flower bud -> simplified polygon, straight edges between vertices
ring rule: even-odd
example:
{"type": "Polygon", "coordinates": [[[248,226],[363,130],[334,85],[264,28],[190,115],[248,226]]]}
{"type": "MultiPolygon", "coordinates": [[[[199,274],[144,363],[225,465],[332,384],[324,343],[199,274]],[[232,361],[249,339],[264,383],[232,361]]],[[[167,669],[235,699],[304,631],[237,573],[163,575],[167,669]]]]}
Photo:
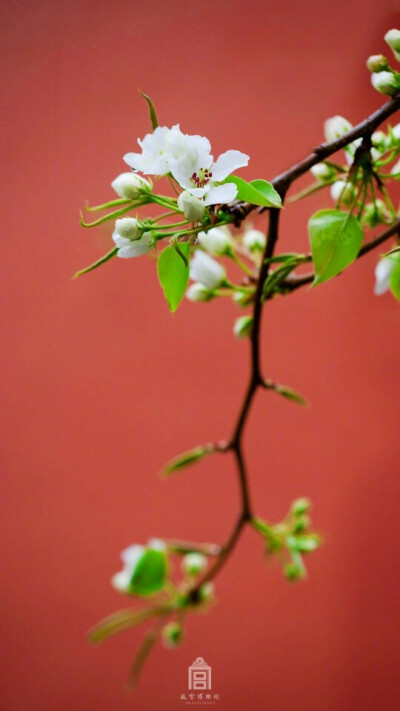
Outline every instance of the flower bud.
{"type": "Polygon", "coordinates": [[[393,269],[395,268],[397,263],[397,259],[390,255],[379,260],[376,266],[375,271],[375,276],[376,280],[374,290],[374,295],[381,295],[388,291],[390,287],[390,279],[393,269]]]}
{"type": "Polygon", "coordinates": [[[214,255],[219,256],[228,255],[232,254],[232,246],[229,231],[226,229],[216,227],[204,232],[199,232],[198,239],[199,244],[208,252],[214,255]]]}
{"type": "Polygon", "coordinates": [[[183,632],[182,628],[180,624],[176,622],[170,622],[163,628],[162,633],[162,637],[163,643],[166,648],[173,648],[179,645],[183,638],[183,632]]]}
{"type": "Polygon", "coordinates": [[[128,238],[122,236],[115,231],[112,236],[112,238],[118,248],[117,256],[123,258],[130,258],[144,255],[149,252],[153,244],[153,240],[151,232],[144,232],[140,238],[133,241],[128,238]]]}
{"type": "Polygon", "coordinates": [[[132,172],[126,172],[119,175],[111,184],[112,187],[119,196],[130,200],[134,200],[141,196],[145,192],[149,192],[151,189],[151,184],[144,178],[132,172]]]}
{"type": "Polygon", "coordinates": [[[115,232],[122,237],[123,237],[132,241],[140,239],[142,235],[142,230],[139,222],[136,218],[126,217],[125,218],[117,219],[115,225],[115,232]]]}
{"type": "Polygon", "coordinates": [[[207,565],[207,559],[205,555],[196,552],[192,552],[184,556],[182,560],[181,566],[184,573],[190,576],[195,576],[202,572],[206,569],[207,565]]]}
{"type": "Polygon", "coordinates": [[[335,177],[336,173],[334,169],[325,163],[319,163],[311,167],[310,171],[318,181],[323,182],[321,183],[329,182],[335,177]]]}
{"type": "Polygon", "coordinates": [[[254,299],[254,291],[242,291],[238,289],[238,290],[234,292],[233,297],[233,301],[240,306],[248,306],[254,299]]]}
{"type": "Polygon", "coordinates": [[[196,250],[190,264],[190,278],[195,281],[199,282],[210,289],[214,289],[221,285],[226,278],[226,273],[224,267],[211,257],[211,256],[200,250],[196,250]]]}
{"type": "Polygon", "coordinates": [[[246,316],[242,316],[236,319],[233,329],[234,335],[239,338],[243,338],[248,337],[251,335],[253,324],[253,316],[248,315],[246,316]]]}
{"type": "Polygon", "coordinates": [[[187,219],[192,222],[196,222],[200,221],[203,217],[205,213],[206,209],[204,202],[194,196],[188,191],[183,191],[179,196],[177,202],[179,208],[184,214],[187,219]]]}
{"type": "Polygon", "coordinates": [[[375,202],[367,203],[364,207],[362,218],[362,222],[371,228],[383,223],[391,223],[391,215],[384,202],[380,199],[376,199],[375,202]]]}
{"type": "Polygon", "coordinates": [[[247,249],[251,252],[263,252],[266,242],[266,237],[264,233],[260,230],[253,229],[249,229],[244,232],[243,238],[243,243],[247,249]]]}
{"type": "Polygon", "coordinates": [[[202,585],[199,589],[198,598],[200,603],[207,603],[211,602],[214,597],[214,586],[212,582],[207,582],[202,585]]]}
{"type": "Polygon", "coordinates": [[[305,497],[303,497],[296,500],[292,503],[291,509],[291,513],[295,516],[301,516],[308,513],[311,507],[311,503],[309,499],[305,497]]]}
{"type": "Polygon", "coordinates": [[[393,72],[389,71],[382,71],[378,73],[373,73],[371,76],[371,82],[374,88],[381,93],[385,95],[392,96],[398,92],[399,88],[399,82],[393,72]]]}
{"type": "Polygon", "coordinates": [[[400,54],[400,30],[396,29],[391,29],[385,34],[384,38],[386,42],[393,51],[400,54]]]}
{"type": "Polygon", "coordinates": [[[371,55],[367,60],[366,64],[368,69],[372,72],[378,72],[390,69],[389,68],[388,61],[384,55],[371,55]]]}
{"type": "Polygon", "coordinates": [[[212,291],[211,291],[206,287],[203,284],[195,282],[189,286],[186,292],[186,296],[190,301],[195,302],[206,302],[212,299],[213,297],[212,291]]]}
{"type": "Polygon", "coordinates": [[[336,202],[342,201],[344,205],[350,205],[354,197],[354,189],[352,184],[347,182],[344,180],[338,180],[333,183],[331,187],[331,198],[336,202]]]}
{"type": "Polygon", "coordinates": [[[297,563],[287,563],[284,568],[284,574],[287,580],[292,581],[290,582],[295,582],[306,576],[305,575],[305,571],[303,566],[297,563]]]}
{"type": "Polygon", "coordinates": [[[391,174],[394,175],[400,174],[400,160],[398,160],[393,166],[391,169],[391,174]]]}
{"type": "Polygon", "coordinates": [[[352,124],[346,119],[339,115],[337,115],[326,120],[324,124],[324,131],[325,139],[329,142],[333,141],[340,137],[346,133],[352,128],[352,124]]]}

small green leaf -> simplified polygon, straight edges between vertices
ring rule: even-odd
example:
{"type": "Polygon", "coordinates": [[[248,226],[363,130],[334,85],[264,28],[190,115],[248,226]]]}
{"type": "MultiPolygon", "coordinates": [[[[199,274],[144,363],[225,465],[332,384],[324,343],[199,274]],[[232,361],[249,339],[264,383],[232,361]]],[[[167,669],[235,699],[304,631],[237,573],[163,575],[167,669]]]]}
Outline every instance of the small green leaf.
{"type": "Polygon", "coordinates": [[[167,571],[167,559],[165,551],[148,548],[141,557],[136,566],[131,580],[130,591],[134,594],[146,596],[160,591],[163,587],[166,579],[167,571]]]}
{"type": "Polygon", "coordinates": [[[313,287],[337,275],[357,258],[363,239],[363,233],[361,225],[355,217],[339,210],[321,210],[311,217],[308,224],[312,255],[315,269],[315,277],[313,287]]]}
{"type": "Polygon", "coordinates": [[[237,198],[249,203],[266,207],[274,207],[279,208],[283,206],[280,197],[271,184],[264,180],[260,179],[248,182],[237,176],[231,175],[225,179],[224,183],[234,183],[238,189],[237,198]]]}
{"type": "Polygon", "coordinates": [[[278,384],[274,384],[273,390],[278,393],[287,399],[303,406],[309,406],[309,402],[300,394],[291,388],[284,385],[278,384]]]}
{"type": "Polygon", "coordinates": [[[162,472],[163,475],[168,476],[189,466],[208,455],[216,451],[214,445],[205,445],[196,447],[178,456],[167,463],[162,472]]]}
{"type": "Polygon", "coordinates": [[[129,629],[150,619],[158,613],[158,610],[151,608],[147,608],[140,610],[129,608],[118,611],[108,616],[99,622],[88,634],[88,638],[91,643],[96,644],[100,643],[106,639],[118,633],[129,629]]]}
{"type": "Polygon", "coordinates": [[[177,251],[173,244],[166,247],[160,255],[157,262],[157,269],[159,280],[170,310],[173,312],[177,309],[186,291],[189,280],[189,266],[188,261],[190,244],[181,242],[179,245],[179,249],[187,261],[185,265],[183,258],[177,251]]]}
{"type": "Polygon", "coordinates": [[[393,260],[397,262],[391,273],[390,278],[389,284],[391,293],[396,299],[400,301],[400,252],[395,252],[389,257],[393,260]]]}
{"type": "Polygon", "coordinates": [[[111,250],[111,251],[104,255],[93,263],[86,267],[78,271],[74,274],[72,278],[75,279],[95,269],[103,264],[112,258],[117,254],[118,248],[116,247],[111,250]]]}
{"type": "Polygon", "coordinates": [[[140,90],[139,91],[139,92],[143,99],[147,102],[149,110],[149,114],[151,123],[153,130],[154,131],[159,125],[158,119],[156,113],[154,105],[150,97],[140,90]]]}

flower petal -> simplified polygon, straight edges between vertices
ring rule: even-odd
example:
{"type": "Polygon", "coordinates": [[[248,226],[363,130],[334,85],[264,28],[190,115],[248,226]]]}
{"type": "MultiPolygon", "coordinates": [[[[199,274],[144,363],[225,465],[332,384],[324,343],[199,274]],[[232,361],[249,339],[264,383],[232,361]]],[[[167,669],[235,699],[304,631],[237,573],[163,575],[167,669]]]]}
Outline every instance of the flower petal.
{"type": "Polygon", "coordinates": [[[237,169],[248,165],[249,156],[237,150],[229,150],[222,154],[221,154],[215,163],[212,167],[213,181],[222,181],[237,169]]]}
{"type": "Polygon", "coordinates": [[[125,154],[123,157],[124,162],[130,167],[134,170],[141,170],[142,162],[143,159],[142,154],[130,152],[130,153],[125,154]]]}
{"type": "Polygon", "coordinates": [[[206,195],[204,201],[205,205],[221,204],[225,204],[230,202],[236,198],[237,192],[237,186],[233,183],[225,183],[225,184],[214,187],[211,188],[206,195]]]}

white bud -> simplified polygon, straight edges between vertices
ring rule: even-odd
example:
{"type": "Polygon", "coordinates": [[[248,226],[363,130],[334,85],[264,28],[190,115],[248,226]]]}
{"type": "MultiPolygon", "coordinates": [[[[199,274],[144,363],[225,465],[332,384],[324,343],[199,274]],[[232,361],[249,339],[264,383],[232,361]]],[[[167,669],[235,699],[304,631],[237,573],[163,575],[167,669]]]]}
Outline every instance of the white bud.
{"type": "Polygon", "coordinates": [[[141,238],[142,232],[139,221],[135,218],[125,217],[126,218],[117,219],[115,225],[115,232],[122,237],[126,238],[130,240],[136,240],[141,238]]]}
{"type": "Polygon", "coordinates": [[[248,316],[242,316],[236,319],[233,329],[234,335],[239,338],[244,338],[250,336],[252,331],[253,323],[253,316],[246,315],[248,316]]]}
{"type": "Polygon", "coordinates": [[[352,128],[352,124],[346,119],[339,115],[337,115],[326,120],[324,124],[324,131],[325,139],[329,142],[333,141],[342,136],[346,133],[352,128]]]}
{"type": "Polygon", "coordinates": [[[140,238],[133,241],[128,238],[122,236],[115,231],[112,236],[112,238],[118,248],[117,256],[123,258],[130,258],[144,255],[150,251],[153,243],[153,239],[150,232],[144,232],[140,238]]]}
{"type": "Polygon", "coordinates": [[[266,242],[266,237],[264,233],[260,230],[253,229],[249,229],[244,232],[243,238],[243,243],[248,250],[252,252],[261,252],[264,250],[266,242]]]}
{"type": "Polygon", "coordinates": [[[366,63],[368,68],[371,72],[378,72],[383,71],[388,69],[389,67],[387,59],[384,55],[371,55],[368,59],[366,63]]]}
{"type": "Polygon", "coordinates": [[[198,234],[198,243],[208,252],[215,255],[220,256],[232,254],[232,247],[230,235],[227,229],[215,227],[205,232],[203,231],[198,234]]]}
{"type": "Polygon", "coordinates": [[[141,545],[135,544],[130,546],[121,553],[121,558],[124,565],[123,569],[114,575],[111,580],[111,585],[120,592],[125,593],[129,593],[131,581],[134,572],[146,549],[141,545]]]}
{"type": "Polygon", "coordinates": [[[392,71],[383,71],[378,73],[373,73],[371,76],[371,82],[374,88],[381,93],[385,95],[391,96],[397,93],[399,87],[399,83],[392,71]]]}
{"type": "Polygon", "coordinates": [[[394,52],[400,52],[400,30],[396,29],[391,29],[386,33],[384,38],[386,42],[389,46],[394,52]]]}
{"type": "Polygon", "coordinates": [[[212,582],[207,582],[202,585],[199,590],[199,601],[203,603],[208,603],[213,600],[214,594],[214,586],[212,582]]]}
{"type": "Polygon", "coordinates": [[[184,214],[187,219],[192,222],[196,222],[200,221],[203,217],[205,213],[206,209],[204,202],[194,196],[188,191],[183,191],[179,196],[177,202],[179,208],[184,214]]]}
{"type": "Polygon", "coordinates": [[[332,199],[336,202],[342,201],[346,206],[351,203],[354,197],[354,189],[352,184],[347,182],[344,180],[338,180],[333,183],[330,190],[332,199]]]}
{"type": "Polygon", "coordinates": [[[318,181],[322,182],[329,182],[335,175],[334,169],[329,166],[325,163],[319,163],[311,167],[310,171],[318,181]]]}
{"type": "Polygon", "coordinates": [[[205,555],[196,552],[192,552],[184,556],[182,560],[181,566],[184,573],[188,575],[193,576],[197,575],[205,570],[207,566],[207,559],[205,555]]]}
{"type": "Polygon", "coordinates": [[[390,256],[381,259],[376,266],[375,270],[375,274],[376,280],[374,290],[375,295],[381,295],[388,291],[390,287],[390,279],[392,272],[396,265],[396,259],[394,259],[390,256]]]}
{"type": "Polygon", "coordinates": [[[397,141],[400,141],[400,123],[397,123],[391,130],[391,132],[397,141]]]}
{"type": "Polygon", "coordinates": [[[398,160],[393,166],[391,170],[391,174],[396,175],[396,174],[400,174],[400,160],[398,160]]]}
{"type": "Polygon", "coordinates": [[[186,292],[186,296],[190,301],[195,302],[205,302],[210,300],[214,297],[211,291],[201,283],[192,283],[188,288],[186,292]]]}
{"type": "Polygon", "coordinates": [[[209,255],[200,250],[196,250],[190,264],[190,278],[194,281],[199,282],[210,289],[213,289],[219,286],[226,278],[226,271],[222,266],[209,255]]]}
{"type": "Polygon", "coordinates": [[[362,222],[372,228],[382,223],[387,223],[391,222],[391,215],[386,206],[384,202],[380,199],[376,199],[375,202],[371,202],[366,204],[363,211],[362,218],[362,222]]]}
{"type": "Polygon", "coordinates": [[[111,184],[112,187],[119,196],[130,200],[134,200],[141,196],[145,192],[149,192],[151,189],[151,184],[144,178],[132,172],[126,172],[119,175],[111,184]]]}

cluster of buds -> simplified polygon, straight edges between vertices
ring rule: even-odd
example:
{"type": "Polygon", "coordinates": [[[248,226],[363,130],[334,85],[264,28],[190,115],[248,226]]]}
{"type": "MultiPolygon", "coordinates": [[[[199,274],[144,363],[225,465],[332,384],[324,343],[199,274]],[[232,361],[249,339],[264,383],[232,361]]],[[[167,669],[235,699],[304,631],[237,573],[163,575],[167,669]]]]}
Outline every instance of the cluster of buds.
{"type": "MultiPolygon", "coordinates": [[[[376,90],[385,95],[393,96],[399,92],[400,88],[400,74],[391,68],[387,59],[384,55],[371,55],[367,61],[367,67],[372,72],[371,77],[371,83],[376,90]]],[[[385,40],[392,51],[396,60],[400,62],[400,31],[396,29],[390,29],[385,36],[385,40]]]]}

